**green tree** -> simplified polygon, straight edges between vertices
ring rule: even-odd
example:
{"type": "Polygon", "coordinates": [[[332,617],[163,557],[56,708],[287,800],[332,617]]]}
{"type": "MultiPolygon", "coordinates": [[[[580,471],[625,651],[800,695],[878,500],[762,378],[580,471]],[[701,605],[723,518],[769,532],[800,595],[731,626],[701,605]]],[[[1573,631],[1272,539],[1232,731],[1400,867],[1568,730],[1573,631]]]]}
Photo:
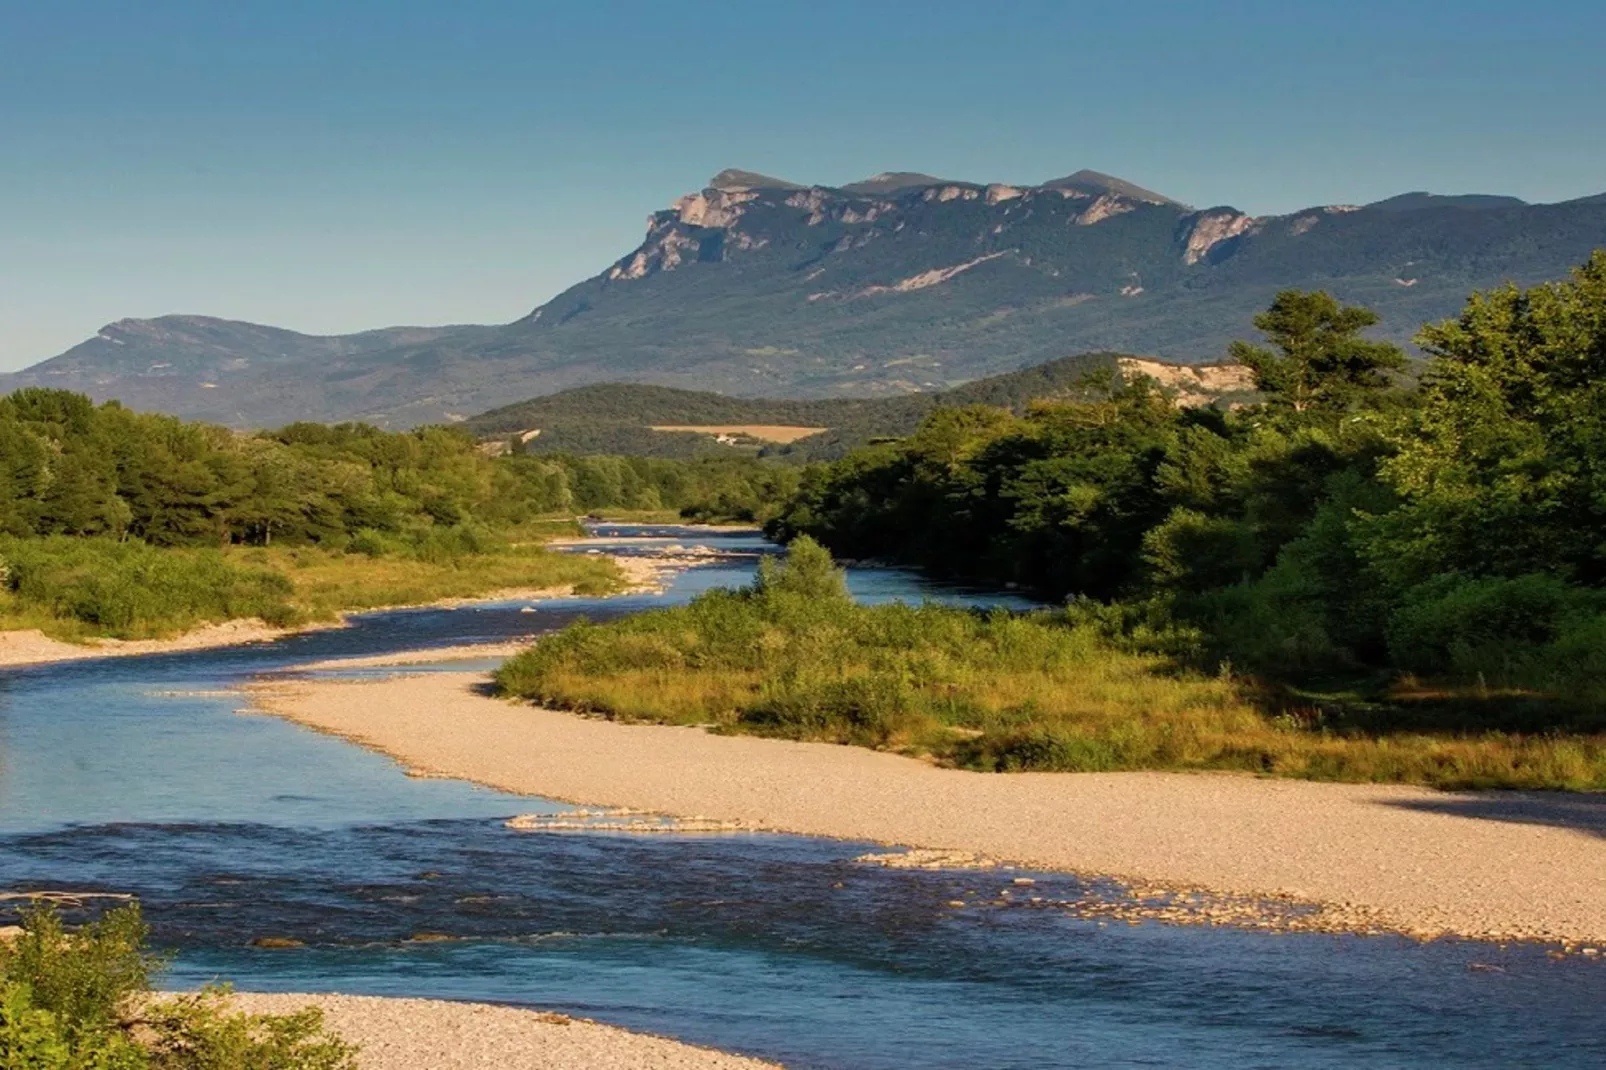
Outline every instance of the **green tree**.
{"type": "Polygon", "coordinates": [[[1392,344],[1363,339],[1360,332],[1380,322],[1375,312],[1360,306],[1342,306],[1328,293],[1285,290],[1278,294],[1267,311],[1256,316],[1253,324],[1267,337],[1270,347],[1235,341],[1229,351],[1232,359],[1252,371],[1256,388],[1266,396],[1266,405],[1296,412],[1346,410],[1368,395],[1379,393],[1390,385],[1386,372],[1404,370],[1408,363],[1402,351],[1392,344]]]}
{"type": "Polygon", "coordinates": [[[1459,318],[1425,328],[1417,340],[1432,355],[1419,405],[1397,435],[1398,454],[1383,465],[1382,477],[1402,499],[1401,507],[1378,518],[1372,526],[1371,556],[1401,583],[1418,582],[1444,572],[1511,577],[1549,571],[1590,586],[1606,586],[1606,290],[1606,252],[1598,252],[1568,280],[1523,291],[1513,286],[1472,297],[1459,318]]]}
{"type": "Polygon", "coordinates": [[[784,560],[766,556],[760,562],[753,588],[756,595],[762,598],[778,595],[788,595],[811,601],[844,601],[848,598],[844,572],[835,565],[828,550],[808,536],[800,536],[789,545],[784,560]]]}

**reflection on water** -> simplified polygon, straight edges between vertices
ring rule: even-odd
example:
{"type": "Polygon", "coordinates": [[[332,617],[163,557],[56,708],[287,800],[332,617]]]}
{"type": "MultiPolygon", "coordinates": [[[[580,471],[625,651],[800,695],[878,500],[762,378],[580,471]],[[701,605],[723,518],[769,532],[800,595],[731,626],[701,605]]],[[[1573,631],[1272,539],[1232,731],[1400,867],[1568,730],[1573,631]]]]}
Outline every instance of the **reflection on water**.
{"type": "MultiPolygon", "coordinates": [[[[350,628],[233,650],[62,665],[0,675],[0,877],[6,887],[134,891],[144,900],[159,941],[179,949],[174,981],[190,985],[223,975],[247,987],[424,995],[532,1003],[776,1058],[798,1067],[1307,1066],[1600,1066],[1606,1060],[1597,1014],[1606,1003],[1606,970],[1584,960],[1548,961],[1539,949],[1107,924],[1077,920],[1047,905],[1085,890],[1074,877],[1046,875],[1007,905],[989,905],[1008,882],[997,873],[900,871],[852,864],[865,845],[758,834],[686,836],[513,832],[503,821],[544,804],[451,781],[408,779],[390,760],[271,718],[235,712],[244,702],[226,690],[254,673],[336,656],[501,639],[685,599],[703,588],[744,583],[762,543],[679,529],[661,533],[661,544],[702,542],[743,555],[680,575],[666,595],[548,602],[525,614],[521,603],[367,615],[350,628]],[[250,941],[266,935],[303,942],[294,950],[256,950],[250,941]]],[[[923,583],[904,573],[868,570],[850,577],[860,598],[995,599],[923,583]]]]}

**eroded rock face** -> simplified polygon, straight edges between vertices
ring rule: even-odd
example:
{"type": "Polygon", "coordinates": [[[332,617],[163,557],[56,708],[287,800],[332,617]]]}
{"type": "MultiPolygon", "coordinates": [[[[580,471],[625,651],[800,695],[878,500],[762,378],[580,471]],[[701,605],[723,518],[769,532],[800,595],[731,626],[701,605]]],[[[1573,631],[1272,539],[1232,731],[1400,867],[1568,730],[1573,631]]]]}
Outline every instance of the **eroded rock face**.
{"type": "Polygon", "coordinates": [[[741,205],[757,199],[761,195],[756,190],[723,190],[710,188],[701,193],[687,195],[674,202],[673,209],[678,212],[680,222],[692,225],[711,227],[727,227],[735,224],[742,214],[741,205]]]}
{"type": "Polygon", "coordinates": [[[1099,197],[1075,218],[1075,224],[1083,226],[1094,225],[1114,216],[1133,211],[1137,207],[1136,203],[1113,194],[1107,194],[1099,197]]]}
{"type": "Polygon", "coordinates": [[[700,255],[704,237],[679,225],[673,216],[668,223],[656,225],[649,233],[648,240],[631,256],[615,264],[608,273],[609,280],[630,280],[642,278],[656,271],[669,271],[681,266],[690,251],[694,259],[700,255]]]}
{"type": "Polygon", "coordinates": [[[1225,211],[1201,213],[1194,222],[1189,232],[1184,253],[1184,263],[1194,265],[1207,257],[1211,250],[1220,244],[1244,233],[1256,225],[1253,218],[1238,212],[1225,211]]]}
{"type": "Polygon", "coordinates": [[[1174,404],[1180,407],[1193,407],[1212,404],[1224,395],[1252,391],[1254,387],[1253,373],[1247,368],[1239,364],[1179,365],[1168,362],[1136,358],[1122,358],[1119,363],[1123,376],[1129,379],[1144,377],[1152,379],[1171,395],[1174,404]]]}
{"type": "Polygon", "coordinates": [[[923,199],[929,202],[945,203],[957,200],[975,200],[981,195],[979,191],[973,188],[954,185],[947,185],[928,189],[922,194],[923,199]]]}
{"type": "MultiPolygon", "coordinates": [[[[816,291],[808,299],[910,292],[935,286],[976,265],[1031,242],[1011,238],[1015,228],[1074,225],[1093,226],[1142,208],[1149,210],[1162,203],[1107,186],[1098,189],[1078,188],[1075,183],[1028,186],[941,181],[893,185],[898,175],[883,175],[847,190],[821,186],[804,187],[745,172],[723,172],[709,188],[682,197],[649,218],[647,236],[640,247],[608,269],[607,281],[628,282],[697,262],[717,262],[745,256],[788,254],[806,262],[810,255],[835,259],[886,237],[908,242],[907,227],[920,238],[919,245],[902,245],[911,258],[906,276],[867,286],[856,279],[838,290],[816,291]],[[964,229],[975,255],[960,258],[950,238],[956,225],[964,229]],[[978,227],[975,212],[986,212],[978,227]],[[815,238],[799,228],[818,232],[815,238]]],[[[1162,205],[1178,210],[1183,262],[1187,267],[1206,263],[1213,249],[1253,228],[1258,222],[1229,208],[1194,214],[1168,200],[1162,205]]],[[[1017,255],[1020,266],[1033,267],[1038,257],[1017,255]]],[[[1143,291],[1135,283],[1123,291],[1130,296],[1143,291]]],[[[1044,266],[1043,272],[1057,278],[1058,270],[1044,266]]]]}

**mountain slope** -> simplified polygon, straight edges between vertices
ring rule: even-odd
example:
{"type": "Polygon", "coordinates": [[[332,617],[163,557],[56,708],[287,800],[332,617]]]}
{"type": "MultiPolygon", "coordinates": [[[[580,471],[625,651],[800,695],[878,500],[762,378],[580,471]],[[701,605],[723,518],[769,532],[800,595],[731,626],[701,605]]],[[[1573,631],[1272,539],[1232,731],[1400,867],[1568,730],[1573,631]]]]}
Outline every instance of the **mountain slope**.
{"type": "Polygon", "coordinates": [[[1251,388],[1247,371],[1238,366],[1170,365],[1109,353],[1091,353],[1065,358],[945,390],[875,398],[801,399],[739,398],[715,393],[649,385],[610,383],[579,387],[497,408],[469,419],[461,426],[485,439],[518,439],[524,452],[602,453],[686,457],[762,448],[763,436],[719,434],[724,429],[742,425],[821,430],[782,448],[766,447],[768,451],[802,459],[833,458],[873,438],[910,434],[934,407],[983,404],[1020,410],[1032,401],[1081,394],[1085,377],[1102,372],[1153,377],[1187,405],[1246,396],[1251,388]],[[703,434],[679,429],[687,427],[708,428],[703,434]]]}
{"type": "Polygon", "coordinates": [[[168,412],[188,418],[236,426],[278,425],[296,420],[335,420],[369,409],[374,383],[349,371],[366,366],[363,355],[409,349],[412,361],[374,360],[375,372],[394,384],[412,374],[421,385],[429,379],[437,362],[421,354],[457,344],[475,344],[499,332],[495,327],[395,327],[341,336],[315,336],[266,326],[207,317],[174,315],[148,320],[123,320],[106,326],[92,338],[50,360],[11,376],[0,375],[0,393],[26,386],[54,387],[89,394],[98,400],[115,398],[136,409],[168,412]]]}
{"type": "Polygon", "coordinates": [[[1406,342],[1423,322],[1455,314],[1472,289],[1557,278],[1606,243],[1606,196],[1540,206],[1495,196],[1406,194],[1368,207],[1330,206],[1259,219],[1227,206],[1197,210],[1124,180],[1087,170],[1038,186],[955,182],[907,172],[887,173],[844,188],[810,187],[733,169],[650,217],[644,242],[617,262],[507,326],[398,329],[325,339],[186,316],[119,323],[62,356],[0,381],[0,388],[43,383],[240,426],[359,417],[395,427],[456,418],[504,401],[601,381],[628,381],[769,397],[877,397],[932,390],[1086,351],[1129,352],[1185,361],[1215,360],[1282,287],[1323,288],[1382,314],[1381,336],[1406,342]]]}

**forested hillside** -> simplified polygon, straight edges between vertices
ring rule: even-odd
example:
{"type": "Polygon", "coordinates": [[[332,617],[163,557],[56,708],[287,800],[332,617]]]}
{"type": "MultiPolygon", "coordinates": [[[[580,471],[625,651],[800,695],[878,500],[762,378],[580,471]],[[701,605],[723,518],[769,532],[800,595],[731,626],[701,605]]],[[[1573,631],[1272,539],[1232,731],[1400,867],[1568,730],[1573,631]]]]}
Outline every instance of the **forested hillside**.
{"type": "MultiPolygon", "coordinates": [[[[1173,366],[1110,353],[1089,353],[1052,361],[945,390],[885,397],[806,400],[747,398],[649,385],[612,383],[580,387],[498,408],[471,418],[460,426],[486,439],[505,437],[512,453],[597,453],[682,457],[724,455],[744,451],[792,461],[829,460],[873,439],[906,435],[914,431],[924,417],[936,408],[980,404],[1020,410],[1033,401],[1084,395],[1090,380],[1171,371],[1189,378],[1214,366],[1173,366]],[[711,433],[655,430],[663,426],[704,426],[775,425],[819,430],[793,442],[778,445],[750,435],[722,443],[711,433]]],[[[1226,388],[1210,392],[1207,398],[1231,403],[1248,397],[1226,368],[1226,388]]]]}
{"type": "MultiPolygon", "coordinates": [[[[1418,340],[1431,357],[1418,389],[1402,386],[1403,352],[1361,335],[1376,317],[1319,293],[1285,291],[1256,321],[1268,345],[1235,344],[1232,355],[1252,371],[1264,403],[1235,411],[1175,408],[1139,380],[1103,398],[1039,404],[1023,415],[989,407],[939,408],[907,440],[864,448],[806,476],[800,495],[771,528],[781,538],[812,534],[840,555],[894,560],[989,583],[1019,583],[1071,601],[1073,612],[1136,645],[1202,657],[1290,682],[1377,671],[1399,688],[1402,672],[1451,679],[1482,693],[1512,689],[1500,715],[1514,727],[1606,727],[1606,496],[1606,253],[1597,253],[1569,282],[1475,294],[1459,317],[1424,328],[1418,340]]],[[[1474,702],[1453,715],[1466,728],[1489,706],[1474,702]]]]}
{"type": "Polygon", "coordinates": [[[251,616],[284,624],[344,609],[514,587],[600,582],[608,570],[592,562],[538,553],[523,528],[540,519],[603,509],[687,511],[706,518],[762,518],[797,485],[797,470],[732,456],[691,462],[598,456],[490,458],[465,432],[435,427],[397,434],[362,425],[301,424],[254,435],[150,414],[60,391],[27,389],[0,399],[0,628],[35,626],[66,636],[158,634],[204,622],[251,616]]]}

